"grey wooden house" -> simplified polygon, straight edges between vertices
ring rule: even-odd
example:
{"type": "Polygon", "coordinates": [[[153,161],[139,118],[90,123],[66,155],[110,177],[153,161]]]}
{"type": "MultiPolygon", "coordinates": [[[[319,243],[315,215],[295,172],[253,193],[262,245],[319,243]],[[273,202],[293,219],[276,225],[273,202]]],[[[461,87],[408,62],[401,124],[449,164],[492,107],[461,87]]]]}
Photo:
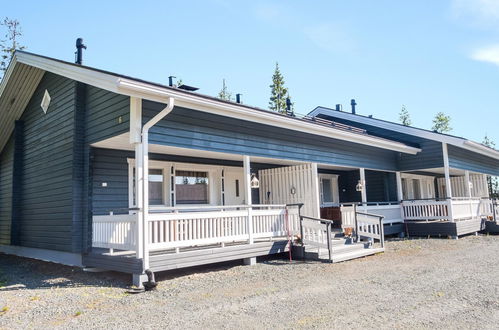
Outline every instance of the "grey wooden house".
{"type": "Polygon", "coordinates": [[[166,86],[51,58],[19,51],[15,55],[0,86],[0,252],[8,253],[73,265],[123,271],[134,275],[138,285],[146,269],[158,271],[237,259],[252,263],[255,257],[289,250],[292,244],[303,243],[318,247],[328,247],[332,261],[341,261],[382,251],[365,243],[346,244],[333,236],[349,226],[361,237],[383,241],[383,235],[403,232],[405,220],[414,234],[442,234],[455,236],[480,230],[485,218],[494,216],[494,210],[484,184],[485,175],[499,175],[499,152],[470,141],[320,107],[304,117],[287,116],[207,96],[177,86],[166,86]]]}

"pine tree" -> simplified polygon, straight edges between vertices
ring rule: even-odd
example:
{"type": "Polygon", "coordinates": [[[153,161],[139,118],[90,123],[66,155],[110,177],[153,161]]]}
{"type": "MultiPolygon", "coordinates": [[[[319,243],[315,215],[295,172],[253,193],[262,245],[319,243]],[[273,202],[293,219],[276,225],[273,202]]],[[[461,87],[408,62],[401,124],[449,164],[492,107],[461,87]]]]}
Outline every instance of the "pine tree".
{"type": "Polygon", "coordinates": [[[289,95],[288,89],[284,85],[285,83],[284,78],[279,69],[278,63],[276,62],[274,73],[272,77],[272,84],[270,85],[271,91],[271,95],[269,105],[269,109],[281,113],[286,113],[286,99],[289,95]]]}
{"type": "Polygon", "coordinates": [[[0,70],[1,78],[6,71],[11,59],[13,55],[16,50],[22,50],[26,48],[20,45],[18,40],[22,35],[21,27],[19,21],[14,19],[10,19],[6,16],[1,23],[0,21],[0,25],[5,27],[7,30],[4,37],[6,39],[0,40],[0,70]]]}
{"type": "Polygon", "coordinates": [[[225,79],[223,79],[223,81],[222,88],[218,94],[218,97],[223,100],[230,101],[232,101],[232,93],[228,91],[228,88],[227,88],[225,79]]]}
{"type": "MultiPolygon", "coordinates": [[[[487,183],[489,192],[489,196],[492,198],[499,198],[499,178],[495,176],[487,176],[487,183]]],[[[495,149],[495,141],[491,140],[486,134],[482,143],[484,145],[490,148],[495,149]]]]}
{"type": "Polygon", "coordinates": [[[438,112],[433,120],[433,123],[432,130],[439,133],[448,133],[448,132],[452,131],[452,129],[450,125],[451,118],[443,113],[444,112],[438,112]]]}
{"type": "Polygon", "coordinates": [[[411,118],[410,120],[410,115],[408,111],[405,106],[403,104],[401,110],[399,114],[399,119],[402,125],[406,126],[410,126],[412,123],[411,118]]]}

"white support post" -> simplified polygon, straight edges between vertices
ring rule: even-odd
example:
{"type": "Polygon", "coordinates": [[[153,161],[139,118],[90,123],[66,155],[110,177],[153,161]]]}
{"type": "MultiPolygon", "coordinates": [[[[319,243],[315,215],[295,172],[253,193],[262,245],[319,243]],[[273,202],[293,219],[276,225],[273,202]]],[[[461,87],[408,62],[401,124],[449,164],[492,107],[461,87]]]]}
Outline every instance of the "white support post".
{"type": "Polygon", "coordinates": [[[400,172],[396,172],[396,176],[397,192],[398,200],[400,203],[403,199],[403,194],[402,183],[401,174],[400,172]]]}
{"type": "Polygon", "coordinates": [[[361,194],[361,198],[362,202],[366,207],[367,205],[367,189],[365,175],[365,171],[364,167],[359,169],[360,173],[360,180],[362,187],[361,194]]]}
{"type": "Polygon", "coordinates": [[[471,184],[470,175],[468,170],[466,170],[465,173],[465,180],[464,178],[465,184],[465,191],[467,195],[467,197],[471,199],[472,195],[472,191],[471,184]]]}
{"type": "Polygon", "coordinates": [[[448,209],[449,217],[451,222],[455,222],[454,221],[452,209],[452,191],[450,175],[448,152],[447,144],[446,143],[442,143],[443,158],[444,164],[445,181],[446,189],[446,193],[448,200],[448,209]]]}
{"type": "Polygon", "coordinates": [[[312,199],[314,204],[313,205],[314,214],[313,217],[320,218],[320,196],[319,181],[318,168],[317,163],[312,163],[312,178],[313,197],[312,199]]]}
{"type": "Polygon", "coordinates": [[[251,176],[250,157],[245,155],[243,158],[244,180],[245,198],[245,204],[249,206],[248,209],[248,221],[247,225],[249,241],[249,244],[254,244],[253,233],[252,208],[251,205],[252,205],[251,182],[251,176]]]}
{"type": "Polygon", "coordinates": [[[142,144],[141,132],[142,128],[142,99],[133,97],[130,97],[130,143],[135,146],[135,207],[139,210],[137,211],[136,232],[136,256],[138,259],[142,259],[144,255],[143,246],[143,200],[143,193],[142,144]]]}

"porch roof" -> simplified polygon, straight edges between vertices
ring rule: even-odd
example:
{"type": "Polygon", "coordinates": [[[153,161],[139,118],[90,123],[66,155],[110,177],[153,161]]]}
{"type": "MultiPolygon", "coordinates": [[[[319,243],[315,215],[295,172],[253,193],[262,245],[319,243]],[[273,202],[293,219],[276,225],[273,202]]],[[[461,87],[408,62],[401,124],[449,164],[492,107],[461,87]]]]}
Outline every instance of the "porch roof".
{"type": "Polygon", "coordinates": [[[338,127],[304,118],[293,117],[250,106],[222,100],[217,98],[135,78],[115,73],[22,51],[17,50],[0,85],[0,124],[2,128],[0,136],[0,150],[3,148],[13,129],[13,122],[21,116],[26,105],[43,75],[47,71],[93,86],[119,94],[142,98],[163,103],[170,97],[174,97],[177,105],[197,110],[269,125],[352,142],[409,154],[417,154],[421,149],[396,141],[366,134],[354,129],[348,129],[343,126],[338,127]]]}

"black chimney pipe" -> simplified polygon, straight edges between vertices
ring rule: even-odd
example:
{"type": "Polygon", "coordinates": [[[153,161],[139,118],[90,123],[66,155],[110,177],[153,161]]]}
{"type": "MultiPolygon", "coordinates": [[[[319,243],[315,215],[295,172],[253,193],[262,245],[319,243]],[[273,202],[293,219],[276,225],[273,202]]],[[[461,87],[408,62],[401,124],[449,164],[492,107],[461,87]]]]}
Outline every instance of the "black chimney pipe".
{"type": "Polygon", "coordinates": [[[286,113],[287,115],[295,117],[294,116],[294,114],[291,108],[292,107],[292,103],[290,98],[288,96],[286,99],[286,113]]]}
{"type": "Polygon", "coordinates": [[[242,94],[238,93],[237,95],[236,93],[236,103],[237,103],[241,104],[242,102],[241,98],[242,94]]]}
{"type": "Polygon", "coordinates": [[[336,104],[336,111],[341,111],[342,109],[342,105],[340,104],[336,104]]]}
{"type": "Polygon", "coordinates": [[[351,100],[352,114],[356,114],[356,110],[355,107],[357,104],[355,101],[355,99],[353,99],[351,100]]]}
{"type": "Polygon", "coordinates": [[[82,65],[83,60],[82,55],[83,49],[87,49],[87,46],[83,44],[83,39],[81,38],[77,38],[76,42],[76,46],[77,50],[75,54],[76,54],[76,58],[75,63],[81,65],[82,65]]]}
{"type": "Polygon", "coordinates": [[[169,81],[169,86],[172,87],[173,87],[173,78],[177,78],[174,76],[170,76],[168,77],[169,81]]]}

